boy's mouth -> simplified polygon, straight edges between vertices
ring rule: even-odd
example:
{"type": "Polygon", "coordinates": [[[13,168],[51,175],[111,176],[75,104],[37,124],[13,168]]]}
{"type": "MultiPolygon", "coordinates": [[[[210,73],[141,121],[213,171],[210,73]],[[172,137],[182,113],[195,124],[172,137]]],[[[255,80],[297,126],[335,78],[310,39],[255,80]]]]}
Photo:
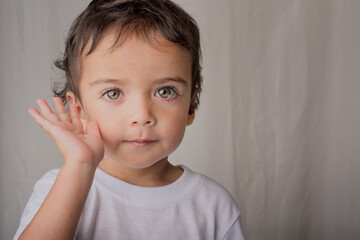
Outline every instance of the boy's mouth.
{"type": "Polygon", "coordinates": [[[136,139],[132,140],[126,140],[123,142],[128,143],[135,147],[144,147],[148,146],[157,141],[157,140],[141,139],[136,139]]]}

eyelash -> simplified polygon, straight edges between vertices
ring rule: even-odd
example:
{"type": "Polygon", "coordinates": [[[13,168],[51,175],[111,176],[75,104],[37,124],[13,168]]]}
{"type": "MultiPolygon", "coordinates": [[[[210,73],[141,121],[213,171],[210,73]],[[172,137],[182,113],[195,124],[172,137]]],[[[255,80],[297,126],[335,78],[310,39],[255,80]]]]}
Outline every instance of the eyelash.
{"type": "MultiPolygon", "coordinates": [[[[123,94],[119,88],[108,88],[110,89],[106,89],[101,95],[101,99],[102,99],[109,102],[114,102],[118,100],[123,94]],[[110,92],[111,91],[118,91],[120,95],[120,97],[115,100],[111,100],[106,98],[106,94],[110,92]]],[[[156,94],[159,90],[164,89],[169,89],[174,92],[174,95],[176,96],[169,98],[160,98],[163,99],[169,102],[174,100],[177,96],[181,96],[176,89],[176,87],[172,85],[164,85],[166,86],[162,86],[156,90],[156,94]]]]}
{"type": "Polygon", "coordinates": [[[114,102],[118,100],[119,99],[113,100],[106,98],[106,94],[110,92],[111,91],[118,91],[120,95],[120,96],[124,94],[119,90],[121,89],[115,88],[108,88],[110,89],[106,89],[101,95],[101,99],[102,99],[109,102],[114,102]]]}
{"type": "Polygon", "coordinates": [[[181,96],[176,89],[176,87],[172,85],[166,85],[164,86],[163,86],[157,89],[156,92],[156,94],[159,90],[164,89],[169,89],[174,92],[174,96],[170,98],[160,98],[163,99],[169,102],[173,100],[176,100],[174,99],[178,96],[181,96]]]}

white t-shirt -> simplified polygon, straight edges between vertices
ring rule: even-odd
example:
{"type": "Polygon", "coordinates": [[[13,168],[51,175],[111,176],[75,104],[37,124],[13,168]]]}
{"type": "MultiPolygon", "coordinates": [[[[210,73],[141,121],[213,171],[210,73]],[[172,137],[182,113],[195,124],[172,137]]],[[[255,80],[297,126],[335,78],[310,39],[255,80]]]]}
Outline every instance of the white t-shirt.
{"type": "MultiPolygon", "coordinates": [[[[192,171],[185,166],[179,165],[184,171],[181,177],[173,183],[162,187],[143,187],[132,185],[111,176],[98,168],[81,216],[76,233],[76,239],[124,239],[128,240],[132,239],[139,240],[144,239],[148,240],[205,239],[226,239],[243,240],[240,222],[240,212],[236,203],[226,189],[206,176],[192,171]]],[[[45,174],[37,183],[21,217],[20,225],[14,238],[16,240],[35,215],[51,188],[60,169],[54,169],[45,174]]]]}

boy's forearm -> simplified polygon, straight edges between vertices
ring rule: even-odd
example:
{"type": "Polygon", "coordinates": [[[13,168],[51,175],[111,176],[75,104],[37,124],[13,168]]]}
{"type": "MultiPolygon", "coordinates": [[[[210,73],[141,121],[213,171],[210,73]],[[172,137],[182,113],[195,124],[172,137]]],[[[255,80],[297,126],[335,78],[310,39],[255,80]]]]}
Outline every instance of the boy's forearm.
{"type": "Polygon", "coordinates": [[[33,219],[21,235],[19,239],[73,239],[75,234],[78,223],[90,189],[91,187],[96,168],[94,165],[74,164],[67,164],[62,167],[51,190],[33,219]]]}

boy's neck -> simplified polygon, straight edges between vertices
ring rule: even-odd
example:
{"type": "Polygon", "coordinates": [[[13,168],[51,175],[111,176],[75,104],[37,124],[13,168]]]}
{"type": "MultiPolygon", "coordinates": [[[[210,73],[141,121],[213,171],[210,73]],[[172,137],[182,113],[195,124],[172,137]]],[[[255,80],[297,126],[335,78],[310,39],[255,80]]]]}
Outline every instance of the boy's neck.
{"type": "Polygon", "coordinates": [[[172,183],[176,181],[182,175],[183,171],[181,168],[174,166],[168,162],[167,158],[161,160],[149,167],[140,169],[131,168],[115,161],[107,157],[103,157],[105,158],[100,162],[99,167],[101,170],[107,173],[112,176],[130,184],[139,186],[148,187],[158,187],[167,185],[172,183]]]}

